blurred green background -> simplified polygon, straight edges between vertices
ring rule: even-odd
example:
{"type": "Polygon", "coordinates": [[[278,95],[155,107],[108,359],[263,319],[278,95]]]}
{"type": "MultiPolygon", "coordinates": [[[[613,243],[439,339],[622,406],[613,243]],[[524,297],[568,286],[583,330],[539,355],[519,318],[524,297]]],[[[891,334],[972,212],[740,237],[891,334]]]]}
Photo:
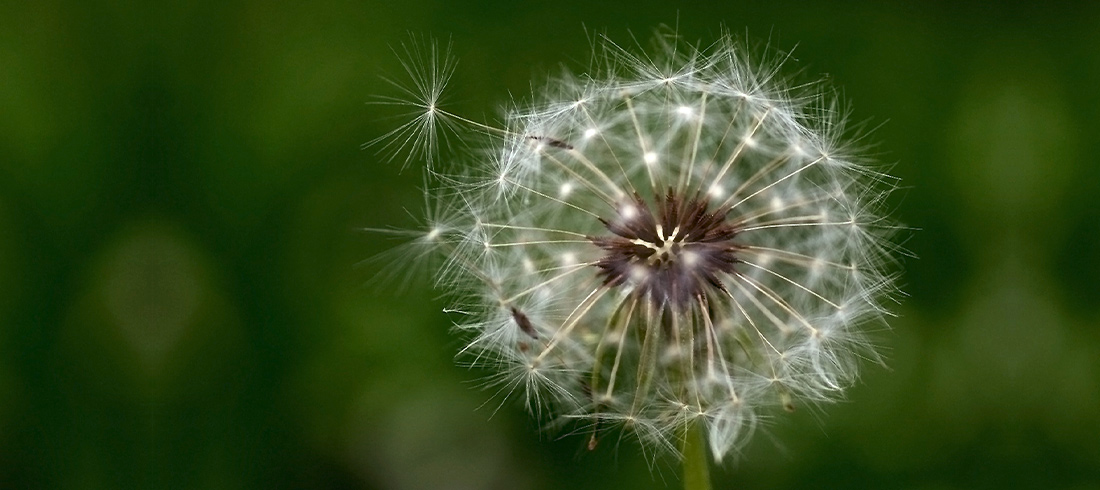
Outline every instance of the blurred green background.
{"type": "Polygon", "coordinates": [[[360,262],[395,245],[361,228],[412,225],[406,209],[419,210],[420,171],[392,165],[360,145],[399,124],[369,101],[395,92],[378,77],[402,72],[391,50],[414,32],[451,40],[460,63],[449,92],[452,111],[482,119],[562,63],[580,71],[590,52],[591,29],[623,41],[671,23],[689,40],[713,41],[722,26],[795,52],[786,73],[826,74],[854,106],[854,119],[874,126],[875,153],[906,186],[892,197],[897,219],[921,230],[911,234],[900,316],[882,338],[891,369],[871,366],[845,403],[775,417],[737,460],[717,470],[717,488],[762,489],[829,488],[867,489],[1100,488],[1100,3],[999,7],[977,2],[841,2],[804,5],[782,2],[538,2],[417,0],[280,3],[257,1],[150,3],[49,1],[0,3],[0,488],[604,489],[677,488],[677,466],[664,461],[651,468],[632,440],[586,452],[583,438],[541,433],[517,403],[477,409],[490,395],[473,387],[482,374],[456,367],[444,307],[425,280],[399,291],[369,284],[375,269],[360,262]]]}

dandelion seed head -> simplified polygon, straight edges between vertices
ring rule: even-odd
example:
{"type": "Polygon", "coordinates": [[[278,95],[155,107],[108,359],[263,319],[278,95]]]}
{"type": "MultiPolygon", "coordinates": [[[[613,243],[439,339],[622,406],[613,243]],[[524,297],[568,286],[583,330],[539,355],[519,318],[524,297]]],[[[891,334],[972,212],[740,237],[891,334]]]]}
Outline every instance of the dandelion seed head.
{"type": "MultiPolygon", "coordinates": [[[[830,93],[813,84],[786,84],[775,63],[760,63],[728,34],[704,49],[658,35],[657,50],[644,53],[605,40],[597,45],[598,64],[584,76],[565,75],[550,80],[525,104],[513,108],[495,125],[470,122],[434,107],[439,94],[426,96],[428,112],[467,122],[481,149],[453,156],[451,172],[433,166],[435,185],[425,190],[431,209],[450,209],[447,223],[424,234],[443,260],[435,283],[455,295],[458,331],[470,336],[462,354],[498,372],[490,381],[503,396],[518,395],[536,415],[579,423],[595,431],[592,442],[616,427],[636,435],[644,447],[675,452],[673,441],[688,423],[703,423],[712,454],[718,461],[739,450],[765,414],[838,399],[858,375],[859,360],[876,356],[865,325],[881,320],[886,311],[882,303],[893,291],[891,227],[880,207],[894,180],[869,165],[845,139],[844,119],[830,93]]],[[[427,128],[396,133],[423,139],[427,128]]]]}

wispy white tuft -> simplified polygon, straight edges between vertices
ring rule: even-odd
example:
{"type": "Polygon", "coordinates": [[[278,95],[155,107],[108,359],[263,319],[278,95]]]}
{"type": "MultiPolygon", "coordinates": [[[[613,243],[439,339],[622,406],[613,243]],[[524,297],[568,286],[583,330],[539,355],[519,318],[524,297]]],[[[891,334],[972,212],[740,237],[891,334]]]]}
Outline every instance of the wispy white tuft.
{"type": "Polygon", "coordinates": [[[399,57],[406,76],[411,82],[411,86],[399,83],[392,78],[384,77],[385,81],[400,92],[400,96],[384,96],[368,104],[396,106],[405,109],[405,122],[383,135],[367,143],[364,147],[374,147],[391,159],[402,159],[405,167],[415,160],[422,160],[431,166],[440,149],[440,137],[445,137],[456,130],[447,113],[441,110],[442,97],[456,66],[455,60],[450,53],[450,45],[442,49],[434,40],[414,37],[394,51],[399,57]]]}

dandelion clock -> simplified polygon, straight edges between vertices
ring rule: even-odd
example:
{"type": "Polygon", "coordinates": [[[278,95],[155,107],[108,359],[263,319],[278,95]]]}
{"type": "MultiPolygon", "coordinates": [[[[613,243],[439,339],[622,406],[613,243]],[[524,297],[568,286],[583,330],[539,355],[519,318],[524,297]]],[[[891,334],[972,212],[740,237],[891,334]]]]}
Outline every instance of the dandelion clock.
{"type": "Polygon", "coordinates": [[[422,159],[426,165],[424,229],[409,233],[408,258],[433,264],[435,285],[449,296],[456,331],[466,342],[458,358],[494,372],[488,383],[499,396],[521,398],[532,413],[552,425],[587,431],[587,446],[595,449],[608,434],[632,434],[647,451],[683,458],[686,488],[708,488],[707,459],[726,460],[748,439],[762,415],[838,399],[857,377],[860,361],[879,359],[866,333],[883,325],[884,301],[895,292],[890,268],[896,249],[881,207],[896,181],[859,155],[845,128],[845,112],[823,84],[791,86],[778,74],[781,58],[760,61],[727,34],[709,47],[688,46],[674,36],[657,35],[653,49],[624,48],[607,39],[597,43],[593,65],[583,75],[567,73],[544,82],[529,100],[506,108],[497,122],[479,122],[454,114],[437,104],[453,66],[439,51],[410,49],[404,65],[413,79],[405,98],[392,102],[415,110],[412,119],[375,143],[408,164],[422,159]],[[465,143],[460,151],[441,152],[440,135],[460,135],[465,143]]]}

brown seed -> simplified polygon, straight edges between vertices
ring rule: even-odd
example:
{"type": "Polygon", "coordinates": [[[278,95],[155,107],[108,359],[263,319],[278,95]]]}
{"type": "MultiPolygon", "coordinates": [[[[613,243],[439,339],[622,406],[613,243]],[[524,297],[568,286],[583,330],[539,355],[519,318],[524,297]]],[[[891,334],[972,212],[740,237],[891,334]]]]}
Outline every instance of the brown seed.
{"type": "Polygon", "coordinates": [[[526,315],[515,307],[511,307],[511,312],[514,320],[520,329],[522,331],[533,339],[538,339],[539,337],[537,332],[530,320],[526,315]]]}

